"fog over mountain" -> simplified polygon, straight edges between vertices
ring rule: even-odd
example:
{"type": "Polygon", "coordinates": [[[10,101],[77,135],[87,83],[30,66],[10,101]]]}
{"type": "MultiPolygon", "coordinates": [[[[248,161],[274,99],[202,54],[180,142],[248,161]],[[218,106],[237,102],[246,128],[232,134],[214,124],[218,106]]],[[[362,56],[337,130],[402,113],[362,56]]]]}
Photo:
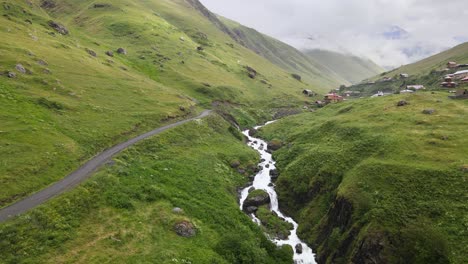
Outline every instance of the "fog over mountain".
{"type": "Polygon", "coordinates": [[[435,0],[333,0],[326,1],[306,0],[202,0],[203,4],[216,13],[238,21],[290,44],[300,49],[312,49],[316,48],[333,50],[367,57],[384,67],[390,68],[413,62],[464,42],[468,41],[468,33],[465,28],[468,23],[468,9],[466,0],[451,0],[450,2],[435,0]]]}

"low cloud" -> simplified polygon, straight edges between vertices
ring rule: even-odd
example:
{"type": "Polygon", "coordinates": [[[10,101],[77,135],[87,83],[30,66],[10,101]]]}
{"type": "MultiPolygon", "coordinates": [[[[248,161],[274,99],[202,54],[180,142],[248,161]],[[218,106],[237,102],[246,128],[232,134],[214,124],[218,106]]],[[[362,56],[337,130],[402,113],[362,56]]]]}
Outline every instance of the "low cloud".
{"type": "Polygon", "coordinates": [[[320,48],[355,54],[366,57],[385,67],[394,67],[413,62],[464,42],[468,40],[468,33],[465,28],[468,23],[468,8],[466,0],[453,0],[449,1],[429,0],[331,0],[324,1],[310,0],[201,0],[205,5],[214,12],[235,20],[243,24],[275,37],[300,49],[320,48]],[[398,36],[392,37],[394,29],[400,29],[402,34],[398,36]]]}

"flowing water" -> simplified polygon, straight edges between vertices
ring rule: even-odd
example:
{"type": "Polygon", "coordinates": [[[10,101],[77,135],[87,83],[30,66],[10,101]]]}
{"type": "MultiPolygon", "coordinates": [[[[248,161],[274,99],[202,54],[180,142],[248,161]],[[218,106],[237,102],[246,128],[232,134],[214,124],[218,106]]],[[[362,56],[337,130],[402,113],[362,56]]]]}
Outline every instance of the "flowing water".
{"type": "MultiPolygon", "coordinates": [[[[275,212],[279,217],[283,218],[294,226],[290,236],[285,240],[279,240],[275,239],[272,241],[279,246],[286,245],[290,245],[294,250],[294,262],[297,264],[316,264],[314,254],[311,248],[306,244],[301,241],[297,235],[298,224],[291,218],[284,215],[279,209],[278,198],[269,172],[277,168],[271,154],[267,152],[267,143],[260,139],[249,136],[249,130],[243,132],[244,135],[248,137],[249,140],[248,145],[256,150],[260,153],[262,162],[259,165],[263,168],[255,177],[253,184],[242,190],[241,194],[240,205],[241,211],[245,201],[248,197],[249,191],[252,187],[265,191],[270,195],[271,203],[270,209],[275,212]],[[295,246],[301,243],[303,252],[300,254],[296,253],[295,246]]],[[[254,222],[261,225],[260,220],[258,219],[252,214],[251,216],[254,222]]],[[[254,128],[257,129],[261,128],[263,126],[259,126],[254,128]]],[[[264,125],[272,124],[269,122],[264,125]]]]}

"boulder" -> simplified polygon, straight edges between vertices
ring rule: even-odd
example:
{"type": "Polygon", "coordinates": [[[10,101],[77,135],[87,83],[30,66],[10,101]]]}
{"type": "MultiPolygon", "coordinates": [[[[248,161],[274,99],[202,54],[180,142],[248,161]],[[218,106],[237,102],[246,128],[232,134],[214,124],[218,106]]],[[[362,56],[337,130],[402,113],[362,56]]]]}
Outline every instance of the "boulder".
{"type": "Polygon", "coordinates": [[[303,80],[302,79],[302,77],[300,75],[296,74],[292,74],[291,76],[295,79],[299,81],[303,80]]]}
{"type": "Polygon", "coordinates": [[[298,244],[295,246],[295,250],[297,254],[302,254],[303,252],[303,248],[302,244],[298,244]]]}
{"type": "Polygon", "coordinates": [[[197,51],[202,51],[205,49],[203,47],[199,46],[197,47],[197,51]]]}
{"type": "Polygon", "coordinates": [[[16,73],[12,72],[8,72],[7,75],[8,78],[16,78],[16,73]]]}
{"type": "Polygon", "coordinates": [[[41,7],[47,9],[51,9],[56,7],[56,3],[54,1],[50,0],[43,0],[41,4],[41,7]]]}
{"type": "Polygon", "coordinates": [[[397,105],[399,107],[405,106],[408,105],[407,101],[403,100],[402,100],[398,102],[397,105]]]}
{"type": "Polygon", "coordinates": [[[268,193],[262,190],[256,190],[252,192],[251,192],[247,198],[244,202],[243,206],[243,210],[245,211],[250,207],[259,207],[263,205],[269,205],[271,201],[270,197],[268,193]]]}
{"type": "Polygon", "coordinates": [[[196,235],[196,229],[193,224],[188,221],[183,221],[176,223],[174,226],[174,230],[178,236],[185,237],[187,238],[192,237],[196,235]]]}
{"type": "Polygon", "coordinates": [[[269,149],[273,151],[279,150],[282,146],[283,145],[281,141],[279,140],[275,140],[275,139],[269,142],[268,143],[268,149],[269,149]]]}
{"type": "Polygon", "coordinates": [[[254,137],[258,132],[258,130],[254,128],[253,128],[249,130],[249,136],[254,137]]]}
{"type": "Polygon", "coordinates": [[[114,57],[114,53],[111,51],[106,51],[106,53],[105,54],[110,57],[114,57]]]}
{"type": "Polygon", "coordinates": [[[278,178],[280,174],[277,169],[272,169],[274,170],[270,170],[270,176],[273,181],[277,179],[278,179],[278,178]]]}
{"type": "Polygon", "coordinates": [[[258,211],[258,207],[254,206],[250,206],[246,208],[245,209],[244,211],[248,214],[253,214],[257,212],[258,211]]]}
{"type": "Polygon", "coordinates": [[[64,26],[61,24],[54,21],[50,21],[49,20],[48,25],[54,29],[59,33],[63,35],[68,35],[69,33],[68,29],[64,26]]]}
{"type": "Polygon", "coordinates": [[[88,49],[86,49],[87,53],[92,56],[95,57],[97,57],[97,53],[95,51],[88,49]]]}
{"type": "Polygon", "coordinates": [[[46,61],[42,60],[38,60],[37,63],[40,65],[44,66],[48,66],[48,63],[46,61]]]}
{"type": "Polygon", "coordinates": [[[25,67],[21,64],[17,64],[15,67],[16,70],[21,73],[25,74],[27,71],[25,67]]]}
{"type": "Polygon", "coordinates": [[[119,54],[127,55],[127,53],[126,49],[122,48],[118,48],[117,51],[118,55],[119,54]]]}
{"type": "Polygon", "coordinates": [[[232,161],[230,164],[231,168],[237,168],[241,165],[240,161],[236,160],[232,161]]]}
{"type": "Polygon", "coordinates": [[[435,110],[433,109],[424,109],[422,113],[427,115],[431,115],[435,113],[435,110]]]}

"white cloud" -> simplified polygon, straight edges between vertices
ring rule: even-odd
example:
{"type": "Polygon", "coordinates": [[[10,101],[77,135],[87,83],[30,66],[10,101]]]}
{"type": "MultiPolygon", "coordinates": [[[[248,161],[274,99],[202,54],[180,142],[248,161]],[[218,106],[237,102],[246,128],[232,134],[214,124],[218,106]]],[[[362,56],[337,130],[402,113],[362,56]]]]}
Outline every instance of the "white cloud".
{"type": "Polygon", "coordinates": [[[214,12],[227,17],[284,41],[300,49],[315,48],[329,49],[368,57],[383,66],[398,66],[412,62],[456,45],[468,39],[468,32],[465,27],[468,23],[468,5],[466,0],[453,0],[449,1],[433,0],[288,0],[201,0],[205,5],[214,12]],[[407,31],[409,35],[405,38],[389,40],[382,33],[392,26],[397,26],[407,31]],[[313,42],[306,39],[312,36],[313,42]]]}

